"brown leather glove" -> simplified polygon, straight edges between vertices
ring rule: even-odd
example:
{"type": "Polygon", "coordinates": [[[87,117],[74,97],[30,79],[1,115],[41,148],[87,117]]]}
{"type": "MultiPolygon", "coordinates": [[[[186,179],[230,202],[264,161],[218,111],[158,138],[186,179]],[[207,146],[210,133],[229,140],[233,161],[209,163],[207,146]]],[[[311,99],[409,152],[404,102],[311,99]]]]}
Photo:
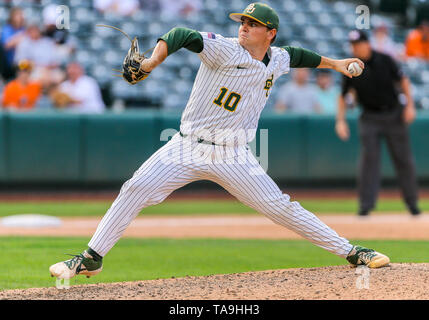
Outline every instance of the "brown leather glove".
{"type": "Polygon", "coordinates": [[[129,83],[134,85],[134,84],[145,79],[149,76],[150,72],[147,72],[142,69],[142,63],[145,58],[144,54],[139,53],[139,50],[137,38],[135,37],[132,41],[131,47],[128,52],[124,59],[122,67],[123,74],[122,75],[125,80],[129,83]]]}

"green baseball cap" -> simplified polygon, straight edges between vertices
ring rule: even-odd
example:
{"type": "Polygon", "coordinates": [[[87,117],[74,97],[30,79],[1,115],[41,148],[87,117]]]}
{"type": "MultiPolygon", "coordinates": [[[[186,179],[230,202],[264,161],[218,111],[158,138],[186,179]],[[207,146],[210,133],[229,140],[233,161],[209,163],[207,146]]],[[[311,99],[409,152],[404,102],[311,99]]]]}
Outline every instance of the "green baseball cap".
{"type": "Polygon", "coordinates": [[[265,4],[259,2],[255,3],[252,3],[247,6],[242,13],[232,13],[228,16],[233,20],[237,22],[241,22],[241,17],[247,17],[257,21],[258,22],[269,28],[278,30],[279,26],[279,19],[277,13],[272,8],[265,4]]]}

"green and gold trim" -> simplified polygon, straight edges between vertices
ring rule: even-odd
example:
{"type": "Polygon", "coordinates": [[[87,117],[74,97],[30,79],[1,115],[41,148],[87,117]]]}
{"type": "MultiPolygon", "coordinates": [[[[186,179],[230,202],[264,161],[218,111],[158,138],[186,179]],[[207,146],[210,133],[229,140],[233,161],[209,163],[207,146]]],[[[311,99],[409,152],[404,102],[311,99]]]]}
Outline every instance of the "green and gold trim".
{"type": "Polygon", "coordinates": [[[230,13],[229,16],[232,20],[237,22],[241,22],[242,17],[246,17],[255,21],[267,27],[267,28],[274,29],[278,30],[279,26],[279,18],[275,10],[266,4],[258,2],[250,4],[244,9],[242,13],[230,13]]]}

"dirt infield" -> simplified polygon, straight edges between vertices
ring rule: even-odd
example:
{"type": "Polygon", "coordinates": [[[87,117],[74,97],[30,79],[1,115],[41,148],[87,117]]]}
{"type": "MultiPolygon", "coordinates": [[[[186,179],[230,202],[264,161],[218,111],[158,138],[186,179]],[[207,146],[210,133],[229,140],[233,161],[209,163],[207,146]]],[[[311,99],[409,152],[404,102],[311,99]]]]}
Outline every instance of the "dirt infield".
{"type": "MultiPolygon", "coordinates": [[[[275,224],[265,216],[236,216],[223,216],[185,217],[156,217],[142,216],[134,220],[125,232],[124,237],[148,238],[152,237],[175,238],[223,238],[238,239],[242,238],[263,239],[302,239],[299,235],[281,226],[275,224]]],[[[429,215],[424,214],[416,218],[406,214],[395,214],[387,215],[383,214],[362,218],[352,215],[322,215],[318,217],[340,235],[350,239],[392,239],[429,240],[429,215]]],[[[0,236],[22,235],[43,236],[80,236],[91,237],[101,219],[97,217],[89,217],[87,218],[62,218],[63,226],[54,228],[15,228],[0,226],[0,236]]]]}
{"type": "Polygon", "coordinates": [[[322,300],[326,299],[345,300],[357,299],[361,300],[400,299],[429,299],[429,276],[429,264],[392,264],[384,268],[363,270],[354,268],[350,266],[278,270],[200,277],[191,277],[116,283],[72,286],[69,290],[60,290],[53,287],[38,289],[12,290],[0,292],[0,299],[26,299],[86,300],[133,299],[175,299],[179,300],[196,299],[246,299],[268,300],[291,299],[322,300]],[[362,278],[363,273],[357,275],[356,270],[369,272],[367,279],[362,278]]]}
{"type": "MultiPolygon", "coordinates": [[[[356,274],[357,269],[347,266],[279,270],[201,277],[191,277],[105,284],[71,286],[67,291],[53,288],[0,291],[0,299],[176,299],[180,300],[187,299],[319,299],[429,299],[429,264],[392,264],[386,268],[370,270],[369,289],[357,289],[356,282],[360,275],[356,274]]],[[[264,216],[234,216],[223,216],[187,217],[140,217],[134,220],[125,233],[124,237],[205,238],[299,239],[298,235],[281,226],[276,225],[264,216]]],[[[429,239],[429,215],[423,215],[417,218],[404,214],[393,214],[389,215],[376,215],[364,218],[348,215],[319,215],[320,219],[332,227],[341,235],[351,239],[429,239]]],[[[101,218],[90,218],[62,218],[63,226],[56,228],[7,228],[0,225],[0,235],[79,236],[92,236],[101,218]]]]}

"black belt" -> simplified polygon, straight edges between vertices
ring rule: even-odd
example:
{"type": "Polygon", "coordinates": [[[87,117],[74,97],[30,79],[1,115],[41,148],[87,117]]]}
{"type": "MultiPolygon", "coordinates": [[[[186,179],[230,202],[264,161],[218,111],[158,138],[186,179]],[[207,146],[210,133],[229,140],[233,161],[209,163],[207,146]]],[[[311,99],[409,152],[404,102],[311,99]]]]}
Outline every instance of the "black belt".
{"type": "MultiPolygon", "coordinates": [[[[212,142],[204,140],[205,139],[199,138],[198,137],[197,142],[200,143],[211,145],[224,146],[226,145],[218,145],[212,142]]],[[[180,131],[179,132],[180,136],[185,138],[189,136],[184,134],[180,131]]]]}

